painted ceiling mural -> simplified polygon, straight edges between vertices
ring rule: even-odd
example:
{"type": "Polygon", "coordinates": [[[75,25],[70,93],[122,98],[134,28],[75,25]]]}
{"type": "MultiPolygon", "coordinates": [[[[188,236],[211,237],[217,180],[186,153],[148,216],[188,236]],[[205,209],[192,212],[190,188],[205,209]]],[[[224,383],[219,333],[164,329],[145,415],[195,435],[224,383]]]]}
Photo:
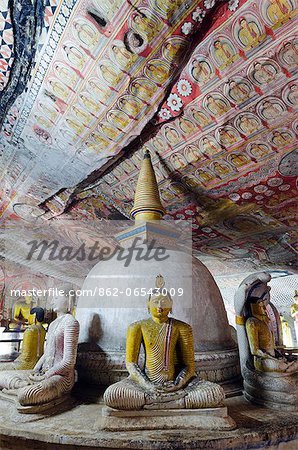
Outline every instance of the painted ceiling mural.
{"type": "MultiPolygon", "coordinates": [[[[297,258],[297,129],[297,71],[298,55],[296,0],[206,0],[202,1],[188,0],[48,0],[36,2],[34,29],[26,38],[34,50],[31,61],[25,56],[28,74],[16,69],[15,55],[20,54],[17,29],[13,22],[13,2],[0,0],[0,98],[9,92],[15,101],[4,118],[0,138],[0,220],[7,229],[22,221],[33,222],[38,216],[41,222],[71,219],[81,228],[88,220],[123,219],[129,217],[142,155],[147,148],[151,153],[163,203],[167,211],[166,218],[192,220],[194,249],[198,257],[211,257],[293,267],[297,258]]],[[[24,10],[24,18],[30,13],[24,10]]]]}

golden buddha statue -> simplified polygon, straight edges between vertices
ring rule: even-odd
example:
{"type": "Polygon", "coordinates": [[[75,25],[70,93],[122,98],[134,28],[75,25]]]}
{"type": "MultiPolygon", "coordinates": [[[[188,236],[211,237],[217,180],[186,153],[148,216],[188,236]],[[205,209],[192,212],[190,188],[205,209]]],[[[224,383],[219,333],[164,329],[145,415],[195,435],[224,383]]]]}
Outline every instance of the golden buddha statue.
{"type": "Polygon", "coordinates": [[[30,313],[32,306],[32,296],[28,295],[24,296],[24,301],[19,301],[14,305],[14,309],[13,316],[14,321],[24,326],[30,325],[34,324],[35,319],[35,315],[30,313]]]}
{"type": "Polygon", "coordinates": [[[298,362],[295,356],[290,354],[285,348],[276,347],[273,332],[270,326],[270,319],[265,308],[270,299],[270,288],[267,283],[271,280],[270,274],[265,272],[258,272],[250,275],[241,283],[235,295],[235,304],[237,333],[241,370],[244,381],[244,397],[250,401],[274,409],[282,409],[292,411],[298,411],[298,379],[297,375],[298,369],[298,362]]]}
{"type": "Polygon", "coordinates": [[[270,299],[270,288],[267,283],[261,280],[257,280],[250,289],[248,295],[248,308],[250,308],[250,313],[245,323],[245,327],[248,339],[250,351],[253,357],[253,361],[255,369],[262,372],[279,372],[292,373],[298,371],[298,361],[292,357],[285,354],[282,348],[276,348],[275,343],[274,336],[269,326],[270,320],[266,311],[266,306],[270,299]]]}
{"type": "Polygon", "coordinates": [[[191,326],[184,322],[168,317],[172,309],[172,300],[167,290],[162,276],[158,275],[156,279],[156,287],[148,299],[148,307],[151,317],[131,324],[128,328],[126,346],[126,367],[129,374],[128,378],[112,385],[105,391],[104,400],[106,405],[120,410],[202,408],[220,406],[225,396],[223,389],[218,384],[199,380],[195,373],[194,344],[191,326]],[[145,368],[141,369],[138,362],[141,344],[143,344],[145,352],[145,368]]]}
{"type": "Polygon", "coordinates": [[[39,307],[31,308],[30,315],[35,317],[35,323],[29,326],[24,333],[21,354],[13,362],[0,364],[0,370],[29,370],[33,369],[40,358],[43,355],[46,332],[42,324],[44,320],[44,309],[39,307]]]}

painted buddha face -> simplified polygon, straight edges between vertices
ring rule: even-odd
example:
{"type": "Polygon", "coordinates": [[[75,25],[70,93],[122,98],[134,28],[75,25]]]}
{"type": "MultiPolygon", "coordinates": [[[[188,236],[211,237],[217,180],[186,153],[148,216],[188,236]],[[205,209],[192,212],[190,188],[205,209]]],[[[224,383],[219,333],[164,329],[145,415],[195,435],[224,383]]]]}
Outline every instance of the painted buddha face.
{"type": "Polygon", "coordinates": [[[153,295],[148,302],[148,308],[151,314],[153,319],[157,319],[162,321],[166,321],[168,316],[172,309],[172,300],[168,297],[170,296],[159,294],[161,295],[153,295]]]}

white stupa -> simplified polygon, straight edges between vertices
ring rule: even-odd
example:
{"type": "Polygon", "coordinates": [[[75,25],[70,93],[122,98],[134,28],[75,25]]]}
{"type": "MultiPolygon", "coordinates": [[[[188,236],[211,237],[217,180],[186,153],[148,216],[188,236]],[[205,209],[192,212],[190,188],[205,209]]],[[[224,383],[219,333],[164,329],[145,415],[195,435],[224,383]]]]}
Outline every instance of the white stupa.
{"type": "Polygon", "coordinates": [[[127,375],[125,368],[125,341],[127,329],[130,323],[147,317],[147,302],[150,290],[154,288],[156,276],[161,273],[173,300],[173,316],[190,324],[193,329],[197,369],[202,377],[211,381],[224,382],[232,381],[240,374],[238,350],[232,338],[221,294],[212,275],[204,265],[181,247],[179,237],[180,233],[175,223],[161,221],[164,211],[161,204],[158,188],[149,152],[146,151],[138,179],[132,216],[136,224],[116,237],[123,248],[107,261],[101,261],[93,267],[84,282],[82,290],[93,290],[97,295],[79,298],[76,316],[80,324],[80,332],[78,362],[79,376],[89,381],[106,385],[119,380],[127,375]]]}

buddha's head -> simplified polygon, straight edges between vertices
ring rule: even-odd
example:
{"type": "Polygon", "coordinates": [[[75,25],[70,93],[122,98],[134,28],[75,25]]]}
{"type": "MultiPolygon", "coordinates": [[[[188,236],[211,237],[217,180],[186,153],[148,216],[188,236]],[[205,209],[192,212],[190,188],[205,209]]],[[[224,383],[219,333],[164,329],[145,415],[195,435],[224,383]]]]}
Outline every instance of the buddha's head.
{"type": "Polygon", "coordinates": [[[120,98],[119,101],[120,102],[118,102],[121,107],[125,107],[127,103],[128,103],[126,99],[122,98],[120,98]]]}
{"type": "Polygon", "coordinates": [[[170,312],[172,311],[172,300],[169,295],[170,294],[162,295],[164,294],[159,294],[160,290],[154,290],[152,295],[149,299],[148,304],[148,309],[150,312],[153,319],[154,320],[155,319],[159,321],[166,321],[170,312]]]}
{"type": "Polygon", "coordinates": [[[240,26],[243,27],[247,27],[248,24],[245,18],[241,18],[239,22],[240,22],[240,26]]]}
{"type": "Polygon", "coordinates": [[[267,316],[266,307],[266,302],[262,301],[258,301],[260,302],[251,303],[251,310],[253,317],[261,318],[261,319],[269,317],[267,316]]]}
{"type": "Polygon", "coordinates": [[[133,14],[135,15],[132,15],[132,18],[134,22],[138,24],[142,22],[142,18],[137,14],[133,14]]]}
{"type": "Polygon", "coordinates": [[[63,294],[58,291],[57,295],[53,298],[52,303],[53,307],[53,311],[59,313],[66,313],[68,312],[69,302],[68,298],[65,292],[64,294],[63,294]]]}
{"type": "Polygon", "coordinates": [[[165,322],[167,319],[169,314],[172,310],[172,299],[169,293],[165,287],[165,283],[163,278],[160,274],[156,278],[156,289],[153,290],[149,298],[148,303],[148,310],[151,314],[153,320],[160,322],[165,322]]]}
{"type": "Polygon", "coordinates": [[[74,24],[74,28],[79,32],[83,30],[83,28],[79,23],[75,22],[74,24]]]}
{"type": "Polygon", "coordinates": [[[30,295],[26,295],[24,298],[26,304],[29,305],[30,305],[32,300],[32,296],[30,295]]]}
{"type": "Polygon", "coordinates": [[[266,306],[270,300],[270,293],[271,287],[264,283],[258,283],[253,286],[248,295],[249,300],[251,308],[251,312],[254,317],[267,318],[266,306]]]}

